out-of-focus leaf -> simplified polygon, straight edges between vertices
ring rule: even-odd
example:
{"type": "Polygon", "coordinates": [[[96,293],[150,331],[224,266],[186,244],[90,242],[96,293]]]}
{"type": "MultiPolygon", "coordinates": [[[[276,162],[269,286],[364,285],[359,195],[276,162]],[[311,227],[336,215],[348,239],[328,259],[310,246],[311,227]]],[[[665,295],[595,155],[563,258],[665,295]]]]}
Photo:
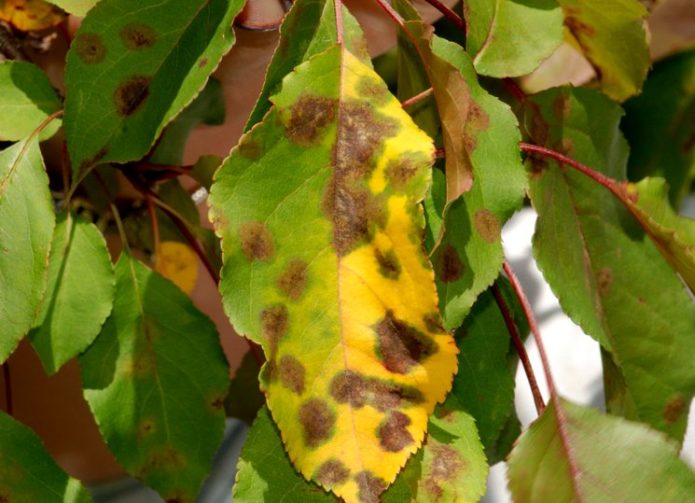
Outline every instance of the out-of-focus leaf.
{"type": "Polygon", "coordinates": [[[509,486],[515,502],[528,503],[555,501],[595,503],[600,502],[636,502],[685,503],[695,501],[695,476],[678,456],[678,449],[674,442],[640,424],[601,414],[597,411],[562,400],[550,403],[543,414],[522,437],[509,458],[509,486]]]}
{"type": "Polygon", "coordinates": [[[76,480],[69,477],[53,460],[38,436],[30,429],[4,413],[0,413],[0,501],[12,502],[89,503],[92,499],[87,490],[76,480]]]}
{"type": "Polygon", "coordinates": [[[190,175],[193,178],[204,188],[209,191],[212,184],[215,171],[217,170],[222,163],[222,159],[220,157],[212,155],[208,155],[204,156],[201,156],[191,170],[190,175]]]}
{"type": "Polygon", "coordinates": [[[84,394],[107,444],[120,464],[130,473],[158,491],[164,499],[182,502],[193,502],[203,481],[209,472],[211,461],[222,437],[224,426],[224,404],[228,383],[227,366],[214,324],[194,307],[188,297],[172,284],[123,252],[116,266],[116,293],[113,311],[95,342],[80,358],[84,394]]]}
{"type": "Polygon", "coordinates": [[[87,348],[98,335],[104,322],[111,311],[114,297],[114,276],[109,254],[104,238],[94,225],[63,212],[59,217],[53,236],[48,264],[48,280],[40,314],[34,329],[30,334],[30,339],[41,360],[45,371],[49,374],[55,373],[69,360],[87,348]]]}
{"type": "Polygon", "coordinates": [[[174,241],[164,241],[160,243],[159,252],[156,257],[155,266],[155,270],[167,279],[171,281],[184,292],[190,295],[196,284],[198,276],[198,258],[195,252],[186,244],[174,241]]]}
{"type": "Polygon", "coordinates": [[[267,357],[262,384],[291,458],[302,473],[350,502],[374,499],[391,483],[409,456],[419,447],[435,404],[445,398],[457,363],[454,338],[441,327],[432,268],[422,248],[423,217],[421,204],[431,180],[433,141],[418,129],[373,70],[341,46],[335,46],[303,63],[287,76],[269,114],[243,138],[218,173],[210,195],[211,219],[223,243],[224,262],[221,287],[225,308],[237,331],[262,344],[267,357]]]}
{"type": "MultiPolygon", "coordinates": [[[[51,114],[61,109],[61,103],[46,76],[39,68],[30,63],[18,61],[5,61],[0,64],[0,141],[17,141],[27,137],[51,114]]],[[[40,133],[40,139],[44,140],[52,136],[60,126],[60,120],[56,119],[40,133]]]]}
{"type": "Polygon", "coordinates": [[[76,16],[84,17],[88,12],[92,8],[97,4],[99,0],[50,0],[50,4],[51,3],[58,6],[67,12],[76,16]]]}
{"type": "Polygon", "coordinates": [[[476,69],[480,74],[495,77],[514,77],[530,73],[563,42],[562,12],[556,0],[467,0],[463,2],[464,16],[467,26],[467,51],[472,57],[476,69]]]}
{"type": "Polygon", "coordinates": [[[650,49],[653,59],[659,59],[682,50],[695,48],[695,11],[692,0],[660,0],[654,7],[648,19],[650,38],[650,49]]]}
{"type": "Polygon", "coordinates": [[[662,176],[669,184],[669,199],[676,209],[690,188],[695,172],[695,49],[672,57],[657,63],[647,79],[642,94],[626,103],[626,114],[621,126],[631,147],[628,169],[628,177],[635,182],[647,176],[662,176]]]}
{"type": "Polygon", "coordinates": [[[230,383],[230,390],[225,402],[225,410],[227,415],[241,420],[250,425],[251,425],[265,403],[265,397],[260,389],[258,378],[260,368],[258,363],[251,352],[247,352],[243,358],[239,367],[230,383]]]}
{"type": "Polygon", "coordinates": [[[53,27],[59,24],[65,19],[66,15],[63,11],[50,3],[43,0],[0,0],[0,20],[8,23],[14,26],[18,30],[26,32],[42,30],[53,27]]]}
{"type": "Polygon", "coordinates": [[[46,174],[37,139],[20,142],[0,152],[0,324],[3,328],[0,340],[0,362],[4,362],[14,349],[21,338],[28,333],[35,321],[46,285],[47,264],[55,221],[53,205],[46,174]]]}

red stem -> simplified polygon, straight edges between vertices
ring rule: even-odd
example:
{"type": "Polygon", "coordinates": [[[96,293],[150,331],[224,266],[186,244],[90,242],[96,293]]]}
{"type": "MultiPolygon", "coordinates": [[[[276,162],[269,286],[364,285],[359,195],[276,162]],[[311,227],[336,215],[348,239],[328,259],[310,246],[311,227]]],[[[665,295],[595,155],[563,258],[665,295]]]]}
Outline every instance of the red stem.
{"type": "Polygon", "coordinates": [[[534,372],[527,352],[512,313],[503,296],[497,282],[492,285],[492,291],[498,306],[502,314],[509,333],[525,372],[534,399],[534,403],[538,414],[541,415],[546,407],[534,372]]]}
{"type": "Polygon", "coordinates": [[[13,399],[12,394],[11,375],[10,371],[9,362],[6,361],[2,366],[4,381],[4,386],[6,407],[6,411],[8,415],[13,416],[13,399]]]}
{"type": "Polygon", "coordinates": [[[401,103],[402,109],[406,109],[420,102],[430,96],[433,92],[433,88],[429,86],[429,88],[405,100],[401,103]]]}
{"type": "Polygon", "coordinates": [[[426,0],[429,4],[435,8],[457,27],[465,36],[467,28],[465,23],[463,19],[455,12],[447,6],[438,0],[426,0]]]}
{"type": "Polygon", "coordinates": [[[522,104],[526,101],[527,97],[526,93],[523,90],[517,83],[516,81],[511,78],[505,78],[501,80],[503,84],[507,90],[518,102],[522,104]]]}
{"type": "Polygon", "coordinates": [[[342,3],[342,0],[334,0],[335,17],[336,27],[336,37],[338,45],[343,45],[344,36],[343,33],[342,3]]]}
{"type": "Polygon", "coordinates": [[[153,245],[155,258],[155,262],[159,258],[160,252],[160,235],[158,221],[155,208],[155,204],[153,200],[150,196],[146,196],[147,203],[149,215],[150,217],[153,236],[153,245]]]}
{"type": "Polygon", "coordinates": [[[405,26],[405,22],[398,12],[385,0],[376,0],[379,5],[390,18],[403,29],[407,32],[405,26]]]}

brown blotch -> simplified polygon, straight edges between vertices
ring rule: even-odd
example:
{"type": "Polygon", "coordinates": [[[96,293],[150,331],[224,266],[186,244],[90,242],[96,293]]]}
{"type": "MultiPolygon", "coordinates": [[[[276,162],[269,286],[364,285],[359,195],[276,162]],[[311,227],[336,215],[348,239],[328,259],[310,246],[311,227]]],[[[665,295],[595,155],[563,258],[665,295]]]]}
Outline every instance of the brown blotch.
{"type": "Polygon", "coordinates": [[[393,373],[405,374],[415,365],[423,361],[437,351],[437,346],[431,338],[408,324],[394,317],[392,311],[388,310],[382,321],[377,324],[376,331],[378,338],[377,343],[378,353],[381,357],[385,368],[393,373]]]}
{"type": "Polygon", "coordinates": [[[199,61],[198,66],[198,68],[203,68],[207,65],[209,61],[208,58],[203,58],[199,61]]]}
{"type": "Polygon", "coordinates": [[[299,360],[290,355],[283,355],[280,359],[278,367],[280,380],[285,387],[298,394],[303,394],[305,387],[305,368],[299,360]]]}
{"type": "Polygon", "coordinates": [[[679,394],[674,398],[667,402],[663,410],[663,417],[667,424],[672,424],[679,420],[683,415],[685,411],[686,407],[686,401],[683,395],[679,394]]]}
{"type": "Polygon", "coordinates": [[[390,452],[398,452],[409,445],[413,444],[414,440],[407,427],[411,422],[410,417],[399,411],[395,411],[390,414],[385,422],[380,425],[377,433],[381,446],[386,450],[390,452]]]}
{"type": "Polygon", "coordinates": [[[560,91],[553,103],[552,107],[555,114],[558,118],[562,119],[566,119],[570,115],[571,111],[571,102],[568,95],[560,91]]]}
{"type": "Polygon", "coordinates": [[[352,188],[336,186],[333,192],[335,196],[331,202],[334,206],[329,209],[334,224],[334,247],[339,256],[343,256],[352,250],[357,243],[369,241],[373,226],[385,226],[386,214],[383,203],[376,198],[365,188],[352,188]]]}
{"type": "Polygon", "coordinates": [[[308,95],[303,95],[291,108],[289,121],[285,129],[286,136],[293,142],[303,146],[310,146],[316,143],[320,137],[323,129],[333,121],[336,115],[337,101],[331,98],[308,95]]]}
{"type": "Polygon", "coordinates": [[[474,225],[477,231],[484,241],[491,244],[499,240],[500,239],[501,227],[499,220],[489,209],[479,209],[474,216],[474,225]]]}
{"type": "Polygon", "coordinates": [[[330,459],[322,464],[317,471],[313,478],[325,487],[330,488],[343,483],[349,478],[350,472],[348,468],[343,463],[337,459],[330,459]]]}
{"type": "Polygon", "coordinates": [[[299,410],[299,420],[303,428],[305,444],[309,447],[316,447],[330,438],[336,419],[335,413],[323,399],[312,398],[302,404],[299,410]]]}
{"type": "Polygon", "coordinates": [[[440,314],[438,312],[434,312],[428,314],[423,317],[423,322],[429,332],[434,333],[441,333],[446,331],[443,324],[440,314]]]}
{"type": "Polygon", "coordinates": [[[258,141],[251,137],[246,134],[240,141],[238,148],[239,154],[251,160],[255,160],[259,159],[262,153],[262,149],[258,141]]]}
{"type": "Polygon", "coordinates": [[[152,472],[161,471],[170,471],[179,470],[187,464],[186,458],[177,450],[170,446],[157,451],[153,451],[140,469],[135,475],[139,478],[143,478],[152,472]]]}
{"type": "Polygon", "coordinates": [[[358,486],[358,498],[361,503],[379,503],[381,493],[386,489],[387,485],[386,481],[376,476],[371,471],[363,471],[356,474],[354,478],[358,486]]]}
{"type": "Polygon", "coordinates": [[[460,259],[458,252],[451,244],[447,244],[439,257],[439,279],[445,283],[454,282],[461,278],[464,270],[464,266],[460,259]]]}
{"type": "Polygon", "coordinates": [[[155,30],[151,26],[140,23],[132,23],[123,27],[120,31],[120,37],[126,47],[132,50],[141,50],[152,46],[156,43],[157,37],[155,30]]]}
{"type": "Polygon", "coordinates": [[[261,321],[261,326],[263,335],[268,342],[271,355],[274,355],[277,351],[277,346],[280,338],[286,334],[288,327],[288,311],[286,305],[274,305],[263,310],[260,315],[261,321]]]}
{"type": "Polygon", "coordinates": [[[564,23],[572,33],[578,36],[588,36],[590,37],[595,35],[595,29],[580,20],[578,16],[581,16],[581,10],[573,7],[567,7],[564,9],[565,13],[564,23]]]}
{"type": "Polygon", "coordinates": [[[137,430],[136,434],[138,439],[142,440],[151,434],[154,430],[154,422],[150,419],[146,419],[141,422],[137,430]]]}
{"type": "Polygon", "coordinates": [[[382,104],[388,100],[389,96],[389,92],[385,85],[381,84],[379,81],[367,77],[363,77],[358,81],[356,89],[360,97],[373,98],[378,104],[382,104]]]}
{"type": "Polygon", "coordinates": [[[86,64],[97,64],[103,61],[106,57],[107,49],[103,42],[102,37],[97,33],[79,33],[73,44],[74,49],[80,59],[86,64]]]}
{"type": "Polygon", "coordinates": [[[464,126],[463,137],[464,144],[467,152],[472,152],[477,146],[477,139],[479,135],[489,128],[489,116],[479,105],[471,100],[469,103],[469,107],[464,126]]]}
{"type": "Polygon", "coordinates": [[[239,236],[241,243],[243,253],[248,261],[257,261],[255,260],[266,261],[271,259],[274,253],[274,247],[271,234],[263,223],[259,222],[248,222],[241,225],[239,229],[239,236]]]}
{"type": "Polygon", "coordinates": [[[116,109],[121,116],[131,116],[141,109],[149,94],[150,78],[145,76],[133,76],[119,85],[115,90],[113,99],[116,109]]]}
{"type": "Polygon", "coordinates": [[[399,159],[390,161],[385,170],[386,176],[392,186],[399,190],[403,190],[412,177],[418,172],[418,166],[414,163],[412,159],[399,159]]]}
{"type": "Polygon", "coordinates": [[[382,253],[378,248],[374,248],[374,253],[378,266],[379,272],[383,277],[396,280],[399,276],[401,272],[401,266],[398,258],[394,250],[392,249],[382,253]]]}
{"type": "Polygon", "coordinates": [[[606,295],[609,291],[613,283],[613,274],[611,268],[604,267],[598,271],[597,278],[597,285],[600,295],[606,295]]]}
{"type": "Polygon", "coordinates": [[[338,403],[349,403],[352,407],[359,408],[363,407],[366,403],[367,399],[367,386],[366,379],[361,375],[350,370],[346,370],[338,374],[332,379],[329,392],[338,403]]]}
{"type": "Polygon", "coordinates": [[[431,448],[433,452],[433,458],[429,473],[425,479],[424,486],[427,492],[438,498],[442,496],[443,492],[441,484],[443,482],[456,480],[460,472],[464,467],[464,463],[453,448],[447,445],[432,445],[431,448]]]}
{"type": "Polygon", "coordinates": [[[307,281],[307,270],[308,264],[302,260],[292,260],[277,280],[277,285],[280,291],[293,300],[298,300],[302,295],[305,289],[307,281]]]}
{"type": "Polygon", "coordinates": [[[421,392],[416,388],[396,383],[368,377],[350,370],[346,370],[336,375],[331,382],[330,391],[331,396],[339,403],[348,403],[355,408],[360,408],[368,404],[383,412],[398,407],[422,403],[424,398],[421,392]]]}

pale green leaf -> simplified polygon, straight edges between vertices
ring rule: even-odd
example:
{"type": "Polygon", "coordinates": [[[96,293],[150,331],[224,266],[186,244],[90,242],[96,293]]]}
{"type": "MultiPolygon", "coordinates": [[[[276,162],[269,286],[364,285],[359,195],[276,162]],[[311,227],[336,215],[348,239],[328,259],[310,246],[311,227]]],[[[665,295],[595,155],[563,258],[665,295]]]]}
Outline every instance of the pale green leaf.
{"type": "Polygon", "coordinates": [[[92,8],[100,1],[98,0],[49,0],[49,2],[60,7],[65,11],[76,16],[84,17],[88,12],[92,8]]]}

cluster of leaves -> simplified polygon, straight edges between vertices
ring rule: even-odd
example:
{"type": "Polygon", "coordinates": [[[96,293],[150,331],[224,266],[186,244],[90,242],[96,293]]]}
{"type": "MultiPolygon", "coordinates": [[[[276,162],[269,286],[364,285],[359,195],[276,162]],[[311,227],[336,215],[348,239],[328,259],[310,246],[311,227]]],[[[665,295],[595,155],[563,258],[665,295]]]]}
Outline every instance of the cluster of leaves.
{"type": "MultiPolygon", "coordinates": [[[[253,423],[238,465],[234,501],[477,501],[484,494],[488,466],[507,458],[510,489],[516,501],[693,501],[695,476],[678,457],[695,385],[691,354],[695,344],[695,224],[676,212],[695,175],[695,52],[687,49],[657,64],[645,83],[650,63],[642,4],[636,0],[466,0],[459,15],[442,7],[466,33],[442,39],[407,0],[378,2],[399,26],[394,78],[375,72],[360,25],[339,0],[297,0],[284,18],[277,48],[244,134],[225,161],[205,156],[194,166],[181,166],[182,144],[195,124],[222,122],[221,89],[211,74],[236,41],[232,24],[243,8],[243,0],[63,0],[0,0],[0,18],[18,32],[51,28],[70,14],[86,15],[67,53],[64,100],[36,64],[13,59],[0,63],[0,191],[0,362],[5,362],[22,338],[28,337],[49,375],[78,357],[84,394],[106,443],[122,467],[170,501],[194,501],[222,436],[225,412],[253,423]],[[522,435],[513,405],[517,354],[533,320],[503,255],[500,229],[528,197],[538,214],[533,254],[566,313],[601,345],[607,414],[565,401],[551,384],[547,408],[539,397],[539,419],[522,435]],[[236,330],[263,348],[265,364],[247,358],[229,389],[228,370],[213,323],[190,302],[199,257],[219,285],[224,308],[236,330]],[[557,87],[527,97],[511,79],[532,72],[563,43],[570,43],[594,66],[598,77],[588,88],[557,87]],[[213,232],[200,226],[197,209],[181,182],[183,174],[208,191],[213,232]],[[46,168],[39,145],[63,128],[67,155],[56,172],[46,168]]],[[[88,492],[53,463],[37,436],[8,415],[0,414],[0,501],[89,501],[88,492]]]]}

